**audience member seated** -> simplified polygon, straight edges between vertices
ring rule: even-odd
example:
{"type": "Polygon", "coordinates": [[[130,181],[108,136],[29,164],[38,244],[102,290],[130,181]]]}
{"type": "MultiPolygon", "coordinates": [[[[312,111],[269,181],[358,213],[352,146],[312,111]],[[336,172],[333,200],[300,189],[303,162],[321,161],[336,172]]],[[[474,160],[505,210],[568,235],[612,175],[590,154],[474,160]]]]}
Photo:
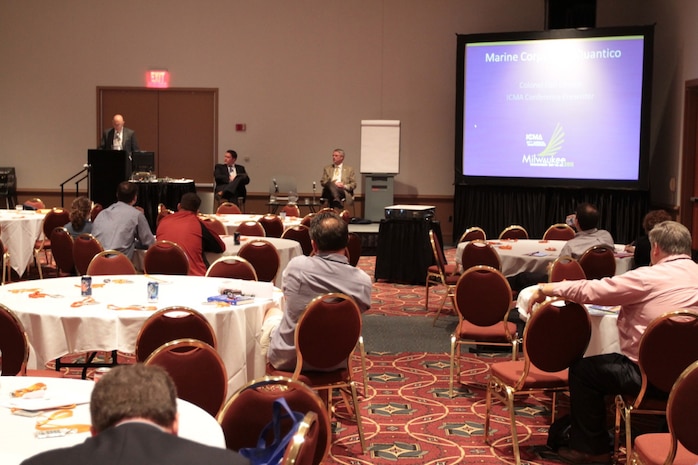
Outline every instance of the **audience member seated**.
{"type": "Polygon", "coordinates": [[[671,216],[664,210],[652,210],[645,215],[642,225],[645,235],[640,236],[632,243],[625,247],[625,251],[628,252],[633,253],[634,259],[633,267],[648,266],[650,265],[650,255],[651,249],[649,239],[649,231],[657,224],[661,222],[671,220],[671,216]]]}
{"type": "Polygon", "coordinates": [[[227,150],[224,156],[224,163],[215,165],[214,169],[215,191],[217,195],[226,201],[234,203],[239,206],[239,198],[246,198],[246,185],[251,181],[243,165],[236,164],[237,154],[235,150],[227,150]]]}
{"type": "Polygon", "coordinates": [[[122,465],[144,464],[153,465],[182,465],[197,464],[226,465],[249,464],[247,460],[231,450],[203,445],[177,436],[179,428],[176,387],[167,372],[161,367],[136,364],[116,366],[96,383],[92,392],[90,405],[92,437],[75,446],[45,451],[24,461],[23,465],[101,464],[122,465]]]}
{"type": "Polygon", "coordinates": [[[71,210],[69,214],[70,222],[65,225],[65,227],[73,238],[76,238],[79,234],[92,232],[92,223],[90,220],[91,216],[92,202],[84,195],[73,200],[71,206],[71,210]]]}
{"type": "Polygon", "coordinates": [[[148,222],[141,209],[134,207],[137,200],[138,186],[125,180],[117,187],[117,202],[104,209],[95,219],[91,233],[99,240],[105,250],[111,249],[120,251],[132,259],[134,247],[146,249],[156,241],[152,233],[148,222]]]}
{"type": "Polygon", "coordinates": [[[356,187],[355,172],[353,168],[344,164],[345,152],[341,149],[335,149],[332,154],[333,164],[324,167],[322,177],[320,183],[323,188],[322,193],[322,197],[328,200],[330,208],[343,209],[342,201],[346,199],[351,202],[353,192],[356,187]]]}
{"type": "Polygon", "coordinates": [[[364,271],[350,265],[344,252],[348,239],[348,226],[334,211],[316,213],[311,222],[310,232],[314,255],[310,256],[300,256],[293,258],[283,272],[282,287],[284,295],[284,306],[283,311],[277,308],[270,309],[265,317],[260,337],[262,351],[267,353],[267,359],[275,369],[293,371],[296,364],[296,356],[294,342],[295,330],[299,319],[309,302],[319,295],[332,292],[344,293],[354,298],[362,312],[370,308],[372,283],[370,278],[364,271]]]}
{"type": "Polygon", "coordinates": [[[165,240],[177,243],[185,252],[189,259],[189,275],[204,276],[209,265],[204,252],[221,253],[225,251],[225,245],[218,234],[198,217],[201,200],[197,194],[189,192],[183,195],[178,206],[178,211],[163,217],[158,224],[156,234],[158,240],[165,240]]]}
{"type": "Polygon", "coordinates": [[[592,246],[604,245],[614,249],[614,242],[613,238],[609,232],[598,227],[600,217],[597,209],[594,205],[587,203],[581,203],[577,206],[573,221],[573,225],[577,232],[574,238],[567,241],[565,245],[560,252],[560,256],[571,256],[578,260],[584,252],[592,246]]]}
{"type": "Polygon", "coordinates": [[[584,358],[569,367],[570,412],[571,424],[569,448],[559,449],[559,455],[570,463],[610,463],[612,443],[607,424],[607,396],[622,395],[637,395],[642,384],[638,358],[639,342],[649,323],[666,312],[678,309],[698,310],[698,265],[691,258],[691,234],[685,226],[673,221],[665,221],[656,225],[649,233],[651,266],[638,268],[619,275],[598,280],[581,280],[542,284],[533,295],[533,301],[541,302],[548,296],[559,296],[579,303],[609,306],[620,306],[617,323],[619,335],[620,353],[598,355],[584,358]]]}

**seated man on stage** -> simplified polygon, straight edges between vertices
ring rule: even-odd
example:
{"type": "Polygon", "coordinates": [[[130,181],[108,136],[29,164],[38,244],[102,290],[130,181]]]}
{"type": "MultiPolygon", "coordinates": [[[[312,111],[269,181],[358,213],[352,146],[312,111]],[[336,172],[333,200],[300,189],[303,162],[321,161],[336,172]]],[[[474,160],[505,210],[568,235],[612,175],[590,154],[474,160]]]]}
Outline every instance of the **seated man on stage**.
{"type": "Polygon", "coordinates": [[[105,250],[112,249],[122,252],[132,260],[133,252],[136,247],[146,249],[156,241],[151,231],[149,224],[142,211],[134,206],[137,200],[138,186],[125,180],[119,184],[117,190],[117,202],[102,210],[95,219],[92,229],[92,234],[98,239],[105,250]]]}
{"type": "Polygon", "coordinates": [[[183,194],[176,213],[164,216],[158,224],[156,235],[159,240],[168,240],[176,243],[183,248],[189,259],[189,275],[204,276],[209,265],[206,260],[205,252],[221,253],[225,251],[226,246],[217,234],[198,218],[198,214],[201,200],[197,194],[192,192],[183,194]]]}
{"type": "Polygon", "coordinates": [[[322,177],[320,182],[323,188],[322,197],[327,199],[330,207],[339,209],[343,208],[342,200],[347,199],[351,202],[353,192],[356,187],[355,173],[353,168],[343,163],[345,156],[345,152],[341,149],[336,149],[332,152],[333,164],[324,167],[322,177]]]}
{"type": "Polygon", "coordinates": [[[95,385],[91,395],[90,408],[92,437],[87,438],[84,442],[71,447],[54,449],[36,455],[24,461],[22,465],[98,464],[127,465],[135,464],[164,465],[194,464],[231,465],[249,464],[247,460],[232,450],[208,446],[177,436],[179,429],[179,415],[177,411],[177,393],[173,380],[162,367],[137,364],[116,366],[95,385]]]}
{"type": "Polygon", "coordinates": [[[225,154],[223,164],[216,164],[214,168],[215,190],[216,194],[227,201],[238,204],[238,198],[246,198],[246,185],[251,181],[243,165],[236,164],[237,154],[235,150],[227,150],[225,154]]]}

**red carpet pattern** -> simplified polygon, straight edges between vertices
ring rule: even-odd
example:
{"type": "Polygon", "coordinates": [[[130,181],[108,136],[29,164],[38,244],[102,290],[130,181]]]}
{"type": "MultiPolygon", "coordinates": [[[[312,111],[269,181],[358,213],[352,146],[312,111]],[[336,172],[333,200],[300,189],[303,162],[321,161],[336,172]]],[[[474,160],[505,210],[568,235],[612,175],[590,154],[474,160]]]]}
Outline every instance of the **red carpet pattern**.
{"type": "MultiPolygon", "coordinates": [[[[367,396],[361,403],[363,423],[368,450],[365,454],[361,454],[357,428],[354,422],[341,418],[335,424],[335,441],[327,464],[431,464],[440,465],[470,463],[496,464],[513,462],[508,414],[498,403],[494,405],[491,425],[493,446],[484,443],[485,390],[480,388],[459,386],[453,399],[448,396],[449,361],[447,354],[401,353],[397,354],[370,354],[369,385],[367,396]]],[[[517,432],[521,447],[522,459],[531,465],[554,463],[540,458],[535,450],[546,444],[549,417],[550,399],[528,397],[517,402],[517,432]]],[[[463,381],[485,383],[488,363],[494,360],[506,360],[508,357],[466,354],[462,359],[463,381]]],[[[340,407],[339,416],[343,417],[344,409],[340,407]]],[[[362,379],[358,373],[355,379],[362,379]]]]}

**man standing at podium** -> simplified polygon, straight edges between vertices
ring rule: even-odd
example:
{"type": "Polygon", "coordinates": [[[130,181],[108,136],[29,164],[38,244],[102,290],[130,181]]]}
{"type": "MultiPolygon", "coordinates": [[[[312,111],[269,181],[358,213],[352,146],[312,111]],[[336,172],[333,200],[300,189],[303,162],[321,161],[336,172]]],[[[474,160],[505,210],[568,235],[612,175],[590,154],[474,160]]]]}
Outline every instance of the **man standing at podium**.
{"type": "Polygon", "coordinates": [[[322,197],[327,199],[330,207],[339,209],[343,209],[342,200],[346,200],[347,203],[351,203],[353,192],[356,187],[355,173],[353,168],[343,163],[345,155],[343,149],[335,149],[332,153],[333,164],[324,167],[322,177],[320,182],[323,188],[322,197]]]}
{"type": "Polygon", "coordinates": [[[113,128],[108,130],[103,133],[102,140],[99,148],[109,150],[124,150],[130,154],[136,151],[140,151],[134,130],[124,127],[124,120],[123,116],[119,114],[115,114],[112,120],[113,128]]]}

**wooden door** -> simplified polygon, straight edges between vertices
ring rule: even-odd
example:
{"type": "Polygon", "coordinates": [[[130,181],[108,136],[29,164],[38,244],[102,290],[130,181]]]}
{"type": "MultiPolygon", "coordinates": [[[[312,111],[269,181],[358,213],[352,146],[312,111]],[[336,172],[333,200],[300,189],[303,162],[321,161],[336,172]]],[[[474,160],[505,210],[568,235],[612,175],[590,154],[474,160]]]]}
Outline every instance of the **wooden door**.
{"type": "Polygon", "coordinates": [[[115,88],[99,87],[97,91],[97,145],[103,131],[110,128],[113,115],[118,113],[123,115],[126,127],[134,130],[141,150],[155,152],[156,173],[159,177],[182,178],[191,178],[197,183],[212,183],[213,167],[217,154],[217,111],[218,89],[157,89],[135,88],[115,88]]]}

